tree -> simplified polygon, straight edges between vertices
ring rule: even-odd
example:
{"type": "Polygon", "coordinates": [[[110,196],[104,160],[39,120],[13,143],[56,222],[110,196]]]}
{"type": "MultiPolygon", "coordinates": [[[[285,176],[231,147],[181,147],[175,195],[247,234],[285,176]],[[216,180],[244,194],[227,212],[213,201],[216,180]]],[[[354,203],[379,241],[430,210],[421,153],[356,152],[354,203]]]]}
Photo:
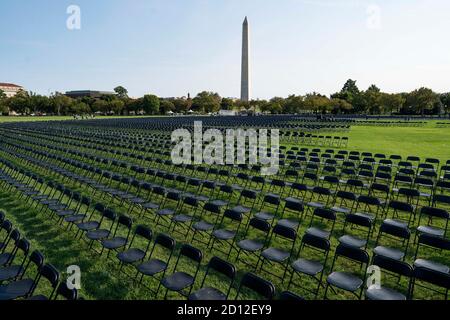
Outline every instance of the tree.
{"type": "Polygon", "coordinates": [[[439,96],[430,89],[423,87],[413,91],[407,95],[406,102],[406,106],[409,107],[409,110],[416,114],[422,114],[420,115],[428,114],[432,113],[436,104],[439,100],[439,96]]]}
{"type": "Polygon", "coordinates": [[[19,114],[26,114],[30,113],[31,107],[32,109],[31,102],[28,92],[24,91],[25,90],[21,90],[13,97],[9,98],[8,102],[9,108],[11,111],[15,111],[19,114]]]}
{"type": "Polygon", "coordinates": [[[147,114],[158,114],[159,112],[160,105],[160,101],[158,97],[156,95],[152,95],[148,94],[149,95],[144,95],[141,102],[141,109],[147,114]]]}
{"type": "Polygon", "coordinates": [[[233,99],[227,98],[223,98],[221,102],[220,106],[222,110],[233,110],[235,106],[233,99]]]}
{"type": "Polygon", "coordinates": [[[57,114],[58,116],[62,114],[68,114],[70,110],[71,106],[74,102],[74,100],[73,99],[58,92],[55,92],[50,98],[50,103],[52,106],[52,113],[57,114]]]}
{"type": "Polygon", "coordinates": [[[356,84],[357,81],[350,79],[348,80],[347,80],[340,92],[336,93],[331,96],[331,98],[341,99],[346,101],[351,104],[353,104],[353,100],[359,95],[360,95],[360,91],[356,84]]]}
{"type": "Polygon", "coordinates": [[[175,109],[175,107],[174,105],[170,100],[164,99],[160,101],[160,107],[159,109],[161,114],[166,114],[170,111],[172,111],[172,113],[175,109]]]}
{"type": "Polygon", "coordinates": [[[6,95],[3,90],[0,89],[0,114],[4,114],[8,113],[8,110],[7,99],[6,95]]]}
{"type": "MultiPolygon", "coordinates": [[[[79,115],[89,113],[91,112],[91,110],[88,104],[85,103],[80,100],[77,100],[72,104],[70,109],[69,112],[71,114],[77,114],[79,115]]],[[[99,101],[103,101],[103,103],[107,104],[107,102],[106,102],[102,100],[97,100],[99,101]]]]}
{"type": "Polygon", "coordinates": [[[274,100],[271,100],[274,106],[280,105],[279,106],[283,108],[283,113],[292,114],[296,113],[300,113],[304,108],[305,107],[304,102],[304,98],[301,96],[291,95],[281,103],[282,102],[278,99],[274,100]]]}
{"type": "MultiPolygon", "coordinates": [[[[93,103],[92,107],[92,111],[95,113],[99,112],[103,114],[107,114],[109,112],[109,108],[110,106],[108,102],[104,100],[100,99],[98,99],[93,103]]],[[[75,103],[78,105],[81,103],[88,105],[81,100],[79,100],[75,103]]]]}
{"type": "Polygon", "coordinates": [[[306,109],[315,112],[320,112],[325,113],[328,111],[332,110],[331,100],[327,98],[327,97],[314,92],[309,94],[305,95],[304,104],[306,109]]]}
{"type": "Polygon", "coordinates": [[[371,114],[378,114],[382,113],[381,106],[381,95],[382,97],[381,90],[375,85],[371,85],[363,94],[365,98],[366,104],[366,111],[371,114]]]}
{"type": "Polygon", "coordinates": [[[400,112],[403,107],[406,100],[406,98],[401,94],[392,94],[382,93],[380,102],[382,107],[382,109],[386,114],[386,112],[393,113],[400,113],[400,112]]]}
{"type": "Polygon", "coordinates": [[[441,101],[443,106],[447,113],[450,113],[450,92],[448,93],[444,93],[440,95],[440,101],[441,101]]]}
{"type": "Polygon", "coordinates": [[[221,98],[218,93],[204,91],[200,93],[193,99],[192,108],[195,111],[203,113],[216,112],[220,110],[220,104],[222,99],[221,98]]]}
{"type": "Polygon", "coordinates": [[[122,112],[124,108],[125,104],[122,100],[118,99],[114,99],[108,103],[109,111],[111,111],[116,115],[120,115],[122,112]]]}
{"type": "Polygon", "coordinates": [[[333,98],[330,102],[331,107],[334,114],[343,113],[349,113],[353,110],[353,106],[345,100],[337,98],[333,98]]]}
{"type": "Polygon", "coordinates": [[[173,105],[174,103],[175,112],[180,113],[185,113],[191,109],[192,104],[192,100],[188,99],[178,98],[176,98],[172,100],[173,105]]]}
{"type": "Polygon", "coordinates": [[[119,87],[114,88],[114,90],[117,94],[117,97],[121,98],[119,99],[124,99],[128,98],[128,90],[122,86],[117,86],[119,87]]]}

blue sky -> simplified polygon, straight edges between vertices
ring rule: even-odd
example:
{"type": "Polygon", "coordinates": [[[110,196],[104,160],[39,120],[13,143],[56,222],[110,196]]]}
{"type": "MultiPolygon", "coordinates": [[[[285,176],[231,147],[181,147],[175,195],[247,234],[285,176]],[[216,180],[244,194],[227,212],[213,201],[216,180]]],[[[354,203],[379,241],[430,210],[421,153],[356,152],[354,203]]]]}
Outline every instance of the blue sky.
{"type": "Polygon", "coordinates": [[[348,78],[356,79],[363,90],[373,83],[388,92],[408,91],[425,85],[439,92],[450,91],[450,18],[450,0],[181,0],[0,0],[0,82],[11,82],[23,85],[29,90],[44,94],[56,91],[83,89],[111,90],[118,85],[126,86],[132,96],[154,93],[165,97],[186,95],[188,91],[193,95],[202,90],[218,91],[222,96],[239,97],[241,29],[244,16],[248,15],[251,31],[252,97],[265,98],[318,91],[327,95],[339,90],[348,78]],[[67,8],[71,3],[81,7],[81,30],[70,31],[66,28],[67,8]]]}

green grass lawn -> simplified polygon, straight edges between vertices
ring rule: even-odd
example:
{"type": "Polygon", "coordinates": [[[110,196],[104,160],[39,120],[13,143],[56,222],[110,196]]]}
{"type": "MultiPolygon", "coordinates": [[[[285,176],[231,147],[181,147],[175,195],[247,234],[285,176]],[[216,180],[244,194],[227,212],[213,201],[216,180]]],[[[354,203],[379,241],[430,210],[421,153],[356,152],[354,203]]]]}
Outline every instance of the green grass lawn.
{"type": "Polygon", "coordinates": [[[383,153],[387,155],[396,154],[406,157],[410,155],[415,155],[424,159],[433,157],[445,161],[450,159],[450,126],[445,128],[436,128],[436,122],[430,121],[425,127],[386,127],[364,126],[353,126],[349,134],[349,144],[348,149],[358,151],[365,151],[375,153],[383,153]]]}
{"type": "MultiPolygon", "coordinates": [[[[14,224],[32,243],[33,249],[39,248],[52,263],[63,273],[70,264],[80,265],[82,272],[82,286],[81,295],[87,299],[155,299],[150,291],[134,282],[122,272],[118,270],[117,264],[106,258],[106,253],[101,257],[88,248],[87,243],[79,239],[75,239],[73,234],[67,231],[46,216],[38,213],[35,209],[17,199],[17,193],[13,194],[0,190],[0,209],[7,211],[7,216],[14,224]]],[[[366,151],[375,153],[398,154],[403,156],[416,155],[422,158],[431,157],[440,158],[442,162],[450,158],[450,128],[436,128],[435,122],[429,122],[425,127],[390,127],[354,126],[348,134],[350,138],[348,150],[366,151]]],[[[11,121],[60,120],[71,119],[71,117],[26,118],[0,117],[0,122],[11,121]]],[[[133,215],[134,225],[141,224],[149,225],[155,233],[166,232],[164,228],[156,227],[151,220],[133,215]]],[[[197,243],[193,244],[199,247],[205,255],[202,265],[201,280],[207,261],[218,252],[212,252],[203,245],[197,243]]],[[[92,196],[89,190],[74,183],[59,179],[57,180],[87,196],[92,196]]],[[[264,273],[263,277],[274,282],[278,292],[286,289],[287,282],[282,282],[276,278],[264,273]]],[[[336,246],[338,237],[342,235],[342,225],[338,225],[332,239],[332,253],[336,246]]],[[[114,203],[108,203],[120,215],[126,213],[128,208],[114,203]]],[[[237,265],[239,272],[238,280],[242,276],[244,271],[253,271],[241,263],[237,265]]],[[[54,178],[49,170],[43,170],[38,173],[47,178],[54,178]]],[[[303,235],[310,219],[303,221],[299,234],[303,235]]],[[[440,256],[441,261],[447,264],[450,258],[447,252],[440,256]]],[[[29,170],[37,168],[23,162],[19,166],[29,170]]],[[[434,296],[425,296],[429,291],[419,292],[421,298],[434,298],[434,296]]],[[[227,286],[215,281],[215,285],[225,291],[227,286]]],[[[187,240],[178,234],[177,239],[179,245],[187,240]]],[[[407,259],[409,263],[413,260],[413,253],[410,249],[407,259]]],[[[313,298],[300,290],[296,290],[294,286],[292,291],[296,291],[308,298],[313,298]]],[[[155,283],[147,280],[146,285],[156,289],[155,283]]],[[[94,197],[94,201],[105,201],[99,194],[94,197]]],[[[276,266],[271,269],[280,274],[280,268],[276,266]]],[[[233,288],[230,298],[234,298],[236,292],[233,288]]],[[[235,253],[233,253],[229,261],[234,262],[235,253]]],[[[160,299],[164,296],[161,291],[156,298],[160,299]]],[[[371,239],[369,248],[373,247],[374,239],[371,239]]],[[[329,273],[330,259],[325,274],[329,273]]],[[[313,257],[315,253],[309,253],[307,257],[313,257]]],[[[337,295],[340,299],[349,296],[337,295]]],[[[312,284],[307,284],[306,287],[312,288],[312,284]]],[[[198,289],[199,280],[194,288],[198,289]]],[[[324,294],[322,289],[319,298],[324,294]]],[[[172,299],[179,296],[171,295],[172,299]]],[[[5,156],[2,151],[0,157],[5,156]]],[[[298,249],[299,241],[295,247],[298,249]]]]}

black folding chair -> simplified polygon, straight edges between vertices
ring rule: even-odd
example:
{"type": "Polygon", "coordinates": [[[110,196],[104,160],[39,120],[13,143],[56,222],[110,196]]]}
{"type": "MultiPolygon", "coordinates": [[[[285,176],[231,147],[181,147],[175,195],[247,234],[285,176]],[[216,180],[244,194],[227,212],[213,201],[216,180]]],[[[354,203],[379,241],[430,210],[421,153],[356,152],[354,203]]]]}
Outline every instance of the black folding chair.
{"type": "Polygon", "coordinates": [[[277,244],[277,246],[270,247],[262,251],[260,255],[258,264],[260,269],[258,270],[266,272],[279,278],[283,281],[285,277],[290,260],[292,256],[297,236],[297,233],[294,229],[278,225],[276,225],[272,231],[271,237],[269,241],[270,243],[276,239],[282,240],[285,244],[280,248],[277,244]],[[276,275],[274,273],[264,269],[264,265],[267,261],[272,267],[275,263],[279,265],[283,268],[283,276],[276,275]]]}
{"type": "MultiPolygon", "coordinates": [[[[198,290],[189,295],[188,300],[227,300],[229,296],[236,274],[236,270],[234,266],[230,263],[217,257],[213,257],[209,262],[203,279],[201,285],[201,289],[198,290]],[[215,287],[209,286],[205,286],[206,280],[210,277],[212,272],[225,276],[229,283],[225,292],[223,292],[215,287]]],[[[224,282],[222,281],[220,277],[217,281],[220,283],[224,282]]]]}
{"type": "Polygon", "coordinates": [[[137,274],[136,272],[136,277],[140,276],[139,282],[142,283],[144,276],[148,276],[158,280],[158,288],[155,292],[155,296],[159,290],[160,282],[165,275],[172,257],[173,253],[175,249],[176,240],[167,235],[163,234],[159,234],[155,239],[154,244],[151,251],[147,261],[141,263],[136,266],[137,274]],[[161,254],[158,256],[165,256],[162,258],[157,258],[156,255],[157,253],[161,254]]]}
{"type": "Polygon", "coordinates": [[[291,266],[292,270],[290,279],[287,288],[289,290],[292,284],[309,292],[313,293],[316,299],[322,284],[323,273],[327,262],[330,249],[330,242],[328,239],[322,238],[309,234],[304,234],[297,256],[297,260],[294,261],[291,266]],[[316,290],[312,290],[295,282],[294,277],[295,275],[299,279],[303,276],[309,277],[317,282],[317,286],[316,290]],[[310,259],[301,256],[306,250],[314,254],[314,259],[310,259]],[[320,253],[320,259],[318,258],[320,253]]]}
{"type": "Polygon", "coordinates": [[[337,288],[346,292],[349,292],[359,299],[361,299],[366,278],[366,271],[369,261],[369,256],[367,252],[361,249],[350,247],[340,244],[336,249],[335,255],[333,261],[331,268],[331,274],[327,278],[327,282],[325,288],[324,299],[327,299],[328,288],[330,288],[335,291],[333,288],[337,288]],[[360,265],[360,269],[359,273],[356,273],[348,271],[336,271],[336,264],[340,259],[344,259],[355,262],[360,265]]]}
{"type": "MultiPolygon", "coordinates": [[[[181,249],[174,267],[174,273],[165,277],[161,280],[160,284],[166,289],[164,299],[166,299],[169,291],[176,292],[186,297],[190,295],[199,270],[203,255],[200,250],[189,245],[186,244],[181,247],[181,249]],[[183,258],[187,259],[190,263],[184,264],[184,271],[180,271],[179,267],[181,270],[180,261],[183,258]],[[188,289],[188,293],[184,291],[188,289]]],[[[156,294],[156,296],[159,290],[159,286],[156,294]]]]}
{"type": "MultiPolygon", "coordinates": [[[[409,286],[411,278],[413,271],[412,267],[408,263],[401,261],[392,259],[383,256],[375,255],[373,259],[373,265],[377,266],[381,269],[396,276],[396,287],[398,287],[402,276],[406,277],[408,285],[406,288],[402,288],[402,292],[392,288],[391,286],[381,285],[378,287],[374,285],[368,287],[365,293],[366,299],[371,300],[407,300],[409,297],[409,286]]],[[[384,278],[384,284],[386,281],[386,275],[384,278]]]]}

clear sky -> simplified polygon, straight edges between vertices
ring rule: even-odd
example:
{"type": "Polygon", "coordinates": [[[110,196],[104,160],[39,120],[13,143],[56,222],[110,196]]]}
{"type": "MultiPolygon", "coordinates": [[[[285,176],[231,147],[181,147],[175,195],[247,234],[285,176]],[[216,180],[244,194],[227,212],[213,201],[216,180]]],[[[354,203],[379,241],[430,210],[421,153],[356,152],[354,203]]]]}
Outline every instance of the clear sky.
{"type": "Polygon", "coordinates": [[[386,92],[409,91],[421,86],[428,86],[438,92],[450,92],[450,1],[444,0],[162,0],[0,0],[0,82],[13,82],[24,86],[29,90],[44,94],[56,91],[83,89],[112,90],[117,84],[127,87],[131,96],[153,93],[164,97],[193,95],[203,90],[218,91],[222,96],[239,97],[240,80],[241,29],[244,16],[248,15],[251,31],[252,96],[262,98],[300,94],[315,91],[328,94],[338,91],[348,78],[356,79],[360,88],[365,89],[373,82],[386,92]],[[81,8],[81,30],[70,30],[66,27],[67,7],[74,4],[81,8]]]}

